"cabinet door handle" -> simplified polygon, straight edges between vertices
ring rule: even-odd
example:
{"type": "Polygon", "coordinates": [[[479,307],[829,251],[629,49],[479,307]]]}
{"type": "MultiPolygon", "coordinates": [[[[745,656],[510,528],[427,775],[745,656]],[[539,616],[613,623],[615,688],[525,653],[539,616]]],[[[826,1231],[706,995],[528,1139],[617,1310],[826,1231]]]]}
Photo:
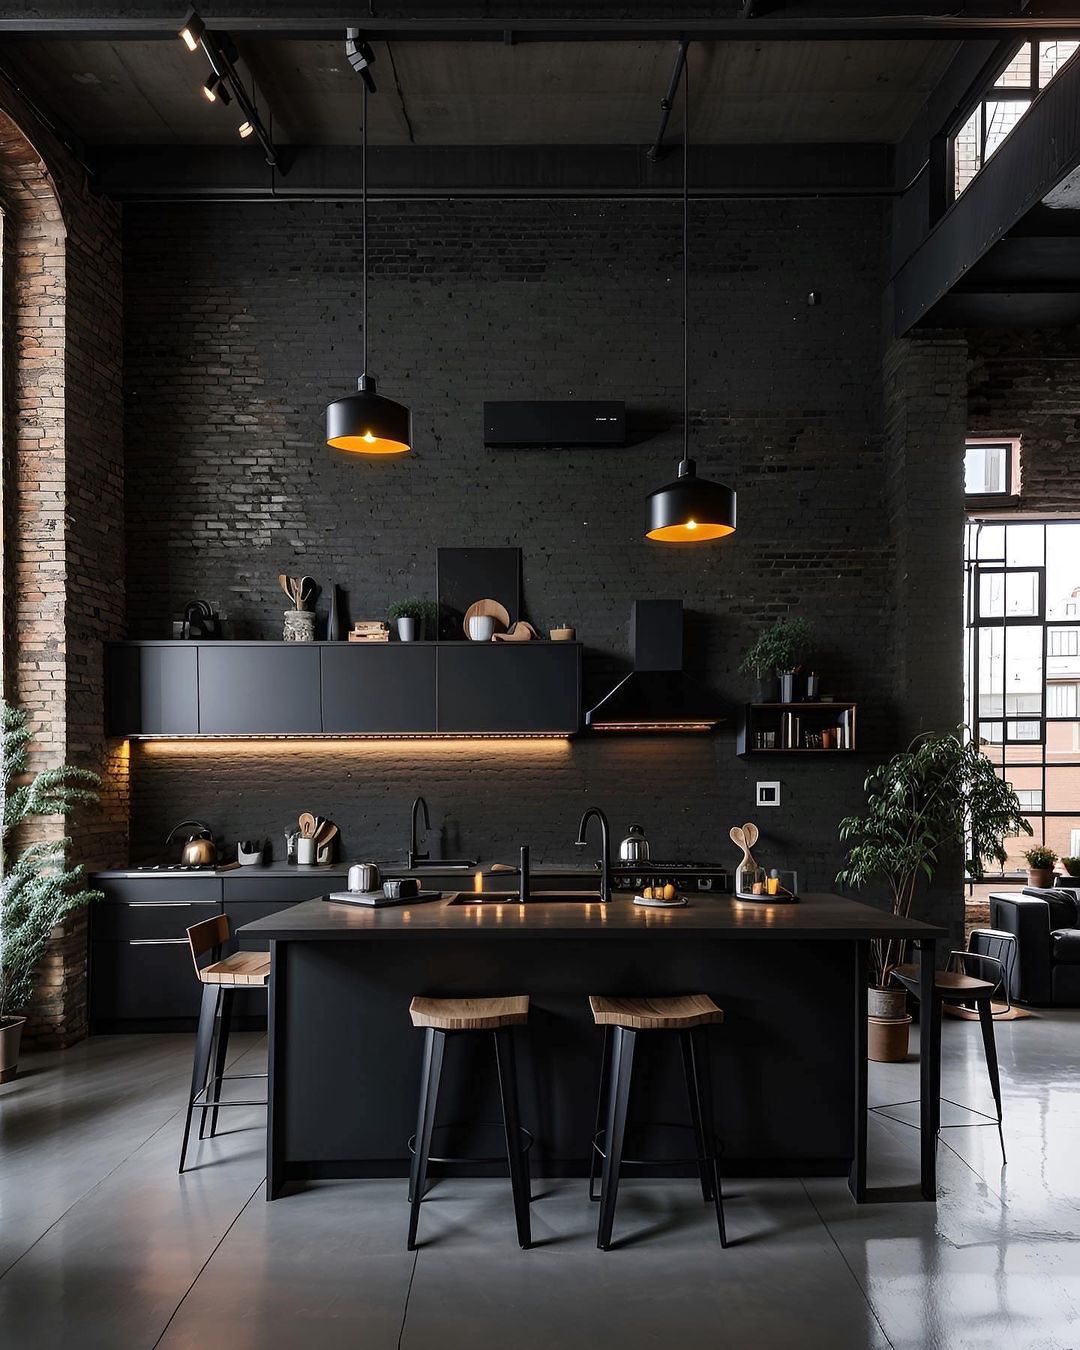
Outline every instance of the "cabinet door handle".
{"type": "Polygon", "coordinates": [[[128,945],[188,945],[188,939],[186,938],[171,938],[141,939],[129,940],[128,945]]]}
{"type": "Polygon", "coordinates": [[[170,908],[217,907],[217,902],[195,902],[181,901],[177,902],[157,901],[140,901],[138,902],[125,902],[128,908],[132,908],[138,910],[150,908],[170,908]]]}

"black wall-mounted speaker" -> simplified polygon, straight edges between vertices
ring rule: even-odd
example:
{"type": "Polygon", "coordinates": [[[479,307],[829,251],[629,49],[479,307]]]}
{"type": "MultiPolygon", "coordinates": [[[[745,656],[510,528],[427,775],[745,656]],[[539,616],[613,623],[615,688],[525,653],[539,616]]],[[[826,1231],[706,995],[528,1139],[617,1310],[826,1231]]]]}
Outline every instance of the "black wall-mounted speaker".
{"type": "Polygon", "coordinates": [[[607,400],[603,401],[488,401],[483,404],[484,426],[484,445],[491,447],[535,447],[616,446],[625,444],[625,405],[623,401],[607,400]]]}

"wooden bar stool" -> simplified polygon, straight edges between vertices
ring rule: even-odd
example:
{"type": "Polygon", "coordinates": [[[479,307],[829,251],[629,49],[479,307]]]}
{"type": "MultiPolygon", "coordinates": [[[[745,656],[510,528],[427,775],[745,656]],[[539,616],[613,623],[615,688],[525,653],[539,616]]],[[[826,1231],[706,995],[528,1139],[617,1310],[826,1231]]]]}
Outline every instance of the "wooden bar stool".
{"type": "MultiPolygon", "coordinates": [[[[523,1249],[531,1246],[530,1181],[526,1154],[534,1137],[520,1125],[512,1027],[528,1023],[529,998],[525,996],[464,999],[413,997],[409,1010],[413,1025],[426,1031],[416,1133],[408,1143],[413,1153],[409,1189],[410,1214],[408,1249],[415,1250],[420,1207],[427,1189],[429,1164],[470,1160],[435,1156],[431,1154],[446,1036],[489,1031],[493,1036],[502,1110],[502,1123],[514,1203],[518,1242],[523,1249]]],[[[498,1159],[471,1159],[480,1162],[494,1162],[498,1159]]]]}
{"type": "Polygon", "coordinates": [[[610,1248],[620,1174],[623,1165],[677,1165],[692,1161],[697,1164],[704,1201],[714,1203],[721,1245],[726,1248],[727,1242],[713,1115],[713,1104],[705,1026],[723,1021],[723,1011],[705,994],[671,997],[625,997],[589,996],[595,1024],[604,1028],[604,1042],[595,1131],[590,1164],[589,1197],[600,1201],[597,1245],[602,1251],[610,1248]],[[664,1160],[625,1157],[623,1152],[627,1123],[636,1035],[654,1032],[679,1032],[691,1120],[696,1144],[696,1157],[664,1160]],[[603,1159],[600,1196],[594,1194],[597,1157],[603,1159]]]}
{"type": "MultiPolygon", "coordinates": [[[[963,1104],[944,1099],[948,1104],[981,1118],[977,1121],[954,1122],[942,1127],[940,1121],[940,1103],[935,1104],[935,1133],[943,1129],[995,1124],[998,1130],[1003,1165],[1007,1162],[1003,1133],[1003,1115],[995,1037],[992,998],[1006,985],[1007,971],[1003,960],[980,952],[958,950],[950,953],[949,968],[935,972],[933,1009],[922,1011],[920,1018],[920,1054],[933,1054],[940,1063],[941,1011],[946,1004],[957,1007],[972,1006],[978,1011],[986,1063],[997,1115],[992,1117],[963,1104]]],[[[904,988],[918,1000],[919,996],[919,971],[916,965],[902,965],[890,972],[904,988]]],[[[902,1124],[912,1123],[889,1113],[912,1102],[895,1102],[870,1109],[902,1124]]]]}
{"type": "Polygon", "coordinates": [[[221,1101],[221,1085],[226,1081],[268,1077],[264,1074],[225,1074],[225,1068],[235,992],[239,988],[269,988],[270,958],[268,953],[239,951],[223,958],[222,950],[231,939],[227,915],[217,915],[186,930],[197,977],[203,986],[190,1093],[178,1172],[184,1172],[193,1110],[201,1111],[199,1138],[205,1138],[206,1113],[211,1112],[209,1137],[216,1135],[218,1109],[222,1107],[266,1105],[268,1099],[221,1101]]]}

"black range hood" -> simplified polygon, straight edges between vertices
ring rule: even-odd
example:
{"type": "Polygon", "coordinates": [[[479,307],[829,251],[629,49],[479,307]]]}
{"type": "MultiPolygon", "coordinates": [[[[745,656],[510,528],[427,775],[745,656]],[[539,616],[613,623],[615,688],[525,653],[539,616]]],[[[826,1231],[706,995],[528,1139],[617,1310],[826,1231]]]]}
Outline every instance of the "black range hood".
{"type": "Polygon", "coordinates": [[[584,716],[590,730],[617,732],[711,732],[722,720],[715,694],[683,672],[683,606],[679,600],[634,601],[631,620],[631,642],[634,658],[634,669],[584,716]]]}

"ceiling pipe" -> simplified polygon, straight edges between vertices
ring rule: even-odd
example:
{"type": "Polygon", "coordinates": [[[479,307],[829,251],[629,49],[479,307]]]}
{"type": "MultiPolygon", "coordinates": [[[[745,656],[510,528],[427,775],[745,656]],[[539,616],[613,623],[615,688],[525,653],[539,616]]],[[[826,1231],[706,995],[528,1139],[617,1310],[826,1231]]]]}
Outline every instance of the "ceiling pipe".
{"type": "Polygon", "coordinates": [[[674,65],[667,92],[660,102],[661,114],[655,142],[647,152],[647,159],[654,163],[659,162],[668,152],[663,143],[670,117],[686,63],[689,41],[681,40],[678,46],[674,65]]]}

